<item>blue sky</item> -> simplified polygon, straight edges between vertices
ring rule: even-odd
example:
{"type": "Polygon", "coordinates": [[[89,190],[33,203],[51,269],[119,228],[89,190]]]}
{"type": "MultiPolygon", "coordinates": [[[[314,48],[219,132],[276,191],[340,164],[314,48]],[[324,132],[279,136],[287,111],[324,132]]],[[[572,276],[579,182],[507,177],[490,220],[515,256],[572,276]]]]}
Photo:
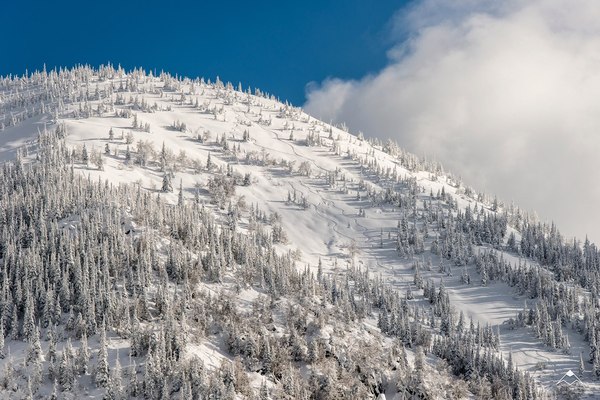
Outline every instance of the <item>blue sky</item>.
{"type": "Polygon", "coordinates": [[[600,189],[589,183],[597,178],[600,135],[600,8],[597,0],[534,0],[524,1],[468,0],[421,0],[187,1],[29,1],[5,0],[0,7],[0,75],[19,74],[46,66],[71,66],[82,62],[94,65],[108,62],[119,63],[128,69],[137,66],[190,76],[216,77],[267,91],[329,121],[346,122],[353,133],[362,130],[366,136],[396,139],[406,150],[438,160],[472,186],[539,212],[543,219],[553,218],[570,234],[588,234],[600,241],[600,189]],[[578,207],[565,207],[573,193],[578,193],[578,207]],[[540,185],[539,182],[563,182],[560,196],[553,184],[540,185]],[[308,82],[316,83],[305,98],[308,82]]]}
{"type": "Polygon", "coordinates": [[[391,18],[408,0],[380,0],[294,1],[175,1],[171,2],[105,1],[90,2],[60,1],[38,1],[22,2],[13,0],[2,5],[3,15],[0,25],[0,37],[4,38],[0,55],[0,75],[21,74],[28,70],[41,69],[44,63],[50,68],[85,63],[95,65],[108,62],[119,63],[128,69],[136,66],[167,71],[187,76],[219,77],[224,80],[260,88],[299,105],[305,102],[305,85],[312,81],[320,82],[330,76],[346,79],[356,79],[380,69],[387,63],[386,52],[392,41],[391,18]]]}

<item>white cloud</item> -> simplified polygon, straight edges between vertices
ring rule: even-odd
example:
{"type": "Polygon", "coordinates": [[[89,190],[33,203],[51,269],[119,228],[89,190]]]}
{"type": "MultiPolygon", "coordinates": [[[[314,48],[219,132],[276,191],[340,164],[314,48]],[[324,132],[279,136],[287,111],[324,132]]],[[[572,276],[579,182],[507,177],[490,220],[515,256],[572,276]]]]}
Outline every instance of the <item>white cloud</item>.
{"type": "Polygon", "coordinates": [[[326,120],[345,122],[355,131],[362,130],[366,135],[384,138],[392,137],[410,151],[436,158],[470,185],[514,202],[527,209],[535,209],[544,219],[554,219],[565,234],[583,237],[586,233],[600,242],[600,3],[594,0],[536,0],[524,1],[424,0],[394,16],[395,31],[411,38],[389,50],[390,65],[374,75],[355,81],[332,79],[308,86],[306,110],[326,120]]]}

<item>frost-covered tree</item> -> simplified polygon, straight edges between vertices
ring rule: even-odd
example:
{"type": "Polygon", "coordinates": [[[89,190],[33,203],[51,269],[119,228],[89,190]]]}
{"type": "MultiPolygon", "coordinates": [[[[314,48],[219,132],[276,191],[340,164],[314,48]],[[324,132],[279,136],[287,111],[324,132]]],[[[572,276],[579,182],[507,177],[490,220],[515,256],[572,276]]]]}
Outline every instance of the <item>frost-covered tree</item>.
{"type": "Polygon", "coordinates": [[[162,188],[161,190],[166,193],[174,191],[173,190],[172,181],[170,173],[166,172],[163,176],[162,188]]]}
{"type": "Polygon", "coordinates": [[[81,338],[80,346],[77,350],[75,365],[77,372],[80,374],[86,375],[89,371],[89,364],[90,356],[88,344],[87,335],[84,333],[81,338]]]}
{"type": "Polygon", "coordinates": [[[178,197],[178,204],[180,207],[184,205],[184,195],[182,183],[182,180],[180,180],[179,192],[178,197]]]}
{"type": "Polygon", "coordinates": [[[4,324],[2,323],[0,323],[0,359],[4,359],[6,355],[4,347],[5,347],[5,343],[4,324]]]}
{"type": "Polygon", "coordinates": [[[131,154],[130,150],[129,145],[127,145],[125,155],[125,159],[126,163],[129,163],[131,160],[131,154]]]}
{"type": "Polygon", "coordinates": [[[28,347],[27,349],[26,364],[35,363],[39,363],[43,360],[43,356],[40,339],[39,332],[39,328],[35,327],[32,334],[30,335],[28,347]]]}
{"type": "Polygon", "coordinates": [[[161,172],[164,172],[167,164],[167,152],[166,150],[164,141],[163,141],[161,150],[160,155],[159,161],[160,169],[161,172]]]}
{"type": "Polygon", "coordinates": [[[82,162],[87,166],[89,162],[89,155],[85,144],[84,143],[82,150],[82,162]]]}
{"type": "Polygon", "coordinates": [[[215,203],[219,205],[222,209],[226,203],[235,193],[235,188],[233,179],[228,178],[223,175],[216,175],[209,179],[208,186],[209,191],[215,203]]]}
{"type": "MultiPolygon", "coordinates": [[[[72,353],[69,349],[65,348],[62,353],[59,357],[59,365],[58,378],[60,386],[62,391],[72,391],[75,380],[72,353]]],[[[70,341],[68,345],[70,348],[70,341]]]]}
{"type": "Polygon", "coordinates": [[[96,363],[94,382],[99,387],[107,387],[110,379],[108,357],[108,348],[106,336],[106,326],[104,320],[100,329],[100,342],[97,357],[97,365],[96,363]]]}
{"type": "Polygon", "coordinates": [[[212,161],[211,153],[209,152],[207,157],[206,168],[207,171],[211,171],[212,170],[214,165],[212,161]]]}
{"type": "Polygon", "coordinates": [[[299,165],[298,172],[300,174],[306,176],[310,176],[312,171],[310,164],[308,161],[304,161],[299,165]]]}
{"type": "Polygon", "coordinates": [[[109,383],[107,389],[107,395],[109,399],[119,400],[124,399],[125,391],[122,382],[122,370],[118,355],[117,355],[114,368],[111,371],[109,383]]]}

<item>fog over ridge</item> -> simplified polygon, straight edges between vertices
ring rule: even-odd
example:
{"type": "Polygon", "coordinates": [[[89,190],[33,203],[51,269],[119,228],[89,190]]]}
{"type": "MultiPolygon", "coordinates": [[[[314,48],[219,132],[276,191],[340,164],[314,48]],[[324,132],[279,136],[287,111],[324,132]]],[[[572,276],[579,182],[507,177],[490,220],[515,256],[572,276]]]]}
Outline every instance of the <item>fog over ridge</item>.
{"type": "Polygon", "coordinates": [[[600,3],[589,0],[570,2],[566,0],[523,1],[474,1],[424,0],[398,12],[394,19],[394,31],[408,39],[389,49],[389,65],[377,73],[358,80],[346,81],[335,78],[307,86],[306,110],[322,119],[346,123],[354,131],[362,130],[368,137],[393,138],[410,151],[435,157],[454,173],[462,176],[467,184],[529,209],[535,209],[543,219],[555,220],[565,235],[574,235],[581,239],[586,235],[600,243],[600,188],[598,184],[600,145],[600,3]]]}

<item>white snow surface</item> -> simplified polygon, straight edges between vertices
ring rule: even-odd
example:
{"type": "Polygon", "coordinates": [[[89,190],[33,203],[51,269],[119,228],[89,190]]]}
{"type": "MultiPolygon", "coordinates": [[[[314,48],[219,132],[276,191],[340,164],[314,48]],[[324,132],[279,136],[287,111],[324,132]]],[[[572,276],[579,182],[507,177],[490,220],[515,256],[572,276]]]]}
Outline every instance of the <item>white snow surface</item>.
{"type": "MultiPolygon", "coordinates": [[[[302,264],[315,268],[320,257],[327,272],[341,274],[349,263],[359,263],[403,291],[413,282],[414,260],[424,261],[430,258],[434,266],[441,261],[427,251],[424,256],[399,257],[393,244],[397,223],[401,215],[394,206],[370,204],[359,185],[379,192],[398,183],[378,177],[355,160],[359,158],[377,162],[382,169],[388,169],[399,178],[414,179],[421,188],[421,199],[442,189],[454,197],[460,208],[477,205],[491,210],[490,206],[465,195],[450,176],[422,171],[410,171],[400,166],[398,159],[349,133],[309,116],[300,109],[281,103],[275,99],[256,96],[228,88],[221,84],[181,84],[176,90],[165,89],[160,78],[148,77],[138,83],[147,93],[119,92],[87,102],[93,110],[102,102],[108,109],[100,116],[78,117],[72,112],[80,107],[79,103],[66,105],[56,122],[52,115],[33,117],[0,131],[0,160],[14,159],[17,149],[33,151],[38,130],[54,128],[57,122],[66,124],[68,144],[77,149],[84,145],[89,153],[102,153],[104,160],[104,171],[92,164],[76,167],[79,173],[114,184],[133,183],[158,194],[167,201],[177,203],[180,182],[186,201],[193,201],[198,186],[201,200],[225,217],[228,209],[219,210],[211,201],[205,184],[215,174],[204,169],[209,155],[217,168],[230,166],[235,174],[252,174],[250,186],[237,186],[234,201],[244,201],[269,214],[278,212],[289,242],[279,245],[281,252],[300,250],[302,264]],[[147,141],[158,154],[163,145],[173,156],[178,167],[173,170],[173,193],[160,192],[164,174],[153,161],[144,167],[125,161],[126,142],[121,137],[133,134],[133,143],[129,145],[134,160],[139,141],[147,141]],[[132,129],[132,118],[116,117],[114,111],[132,109],[131,98],[157,107],[155,112],[132,110],[141,124],[150,124],[150,132],[132,129]],[[321,146],[307,146],[304,142],[309,134],[320,135],[321,146]],[[327,183],[327,174],[338,170],[338,178],[333,187],[327,183]],[[109,107],[119,93],[126,99],[126,104],[109,107]],[[215,140],[226,136],[230,150],[226,152],[215,140]],[[297,170],[303,162],[310,167],[310,175],[303,175],[297,170]],[[186,124],[186,132],[171,128],[175,121],[186,124]],[[297,204],[287,202],[288,193],[296,194],[297,204]],[[302,197],[307,200],[306,210],[299,204],[302,197]],[[107,142],[111,151],[110,156],[103,153],[107,142]],[[112,127],[115,138],[111,141],[107,138],[112,127]],[[207,140],[200,142],[197,137],[206,133],[207,140]],[[349,255],[352,246],[357,250],[354,258],[349,255]],[[249,133],[249,141],[243,141],[244,131],[249,133]],[[358,216],[361,209],[365,210],[365,217],[358,216]],[[357,190],[361,191],[362,199],[357,199],[357,190]],[[384,247],[380,247],[382,231],[384,247]],[[196,172],[194,162],[201,166],[196,172]],[[338,150],[337,155],[333,150],[334,143],[338,150]]],[[[461,283],[459,270],[451,276],[438,273],[435,266],[431,271],[421,271],[425,277],[434,277],[437,284],[442,277],[454,308],[482,323],[500,327],[501,347],[505,360],[511,351],[514,362],[521,368],[529,371],[543,384],[552,385],[569,370],[577,370],[580,351],[587,355],[589,348],[578,333],[567,330],[572,347],[570,355],[554,351],[543,344],[526,328],[510,330],[503,324],[522,309],[525,299],[504,283],[493,282],[486,287],[480,286],[477,279],[469,287],[461,283]]],[[[213,346],[206,344],[189,349],[194,353],[202,355],[208,365],[218,366],[223,355],[213,346]]],[[[90,92],[99,87],[101,91],[111,84],[117,89],[125,76],[103,81],[92,79],[89,84],[90,92]]],[[[591,377],[584,379],[591,391],[600,390],[591,377]]],[[[23,356],[24,349],[16,349],[12,356],[16,359],[23,356]]],[[[514,263],[519,262],[516,257],[505,254],[514,263]]],[[[415,303],[424,298],[415,292],[415,303]]],[[[478,276],[471,265],[470,276],[478,276]]],[[[256,295],[248,293],[249,302],[256,295]]]]}

